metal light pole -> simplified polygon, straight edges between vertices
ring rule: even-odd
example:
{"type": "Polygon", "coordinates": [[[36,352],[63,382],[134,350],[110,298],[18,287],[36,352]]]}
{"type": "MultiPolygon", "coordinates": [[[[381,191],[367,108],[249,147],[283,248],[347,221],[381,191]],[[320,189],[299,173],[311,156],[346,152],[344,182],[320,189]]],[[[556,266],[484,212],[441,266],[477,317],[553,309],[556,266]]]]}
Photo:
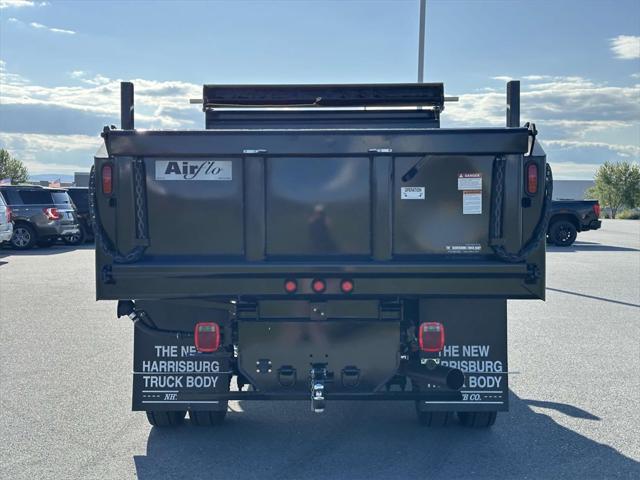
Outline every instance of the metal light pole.
{"type": "Polygon", "coordinates": [[[427,0],[420,0],[420,10],[419,17],[420,15],[419,31],[418,66],[418,83],[423,83],[424,78],[424,54],[425,32],[426,1],[427,0]]]}

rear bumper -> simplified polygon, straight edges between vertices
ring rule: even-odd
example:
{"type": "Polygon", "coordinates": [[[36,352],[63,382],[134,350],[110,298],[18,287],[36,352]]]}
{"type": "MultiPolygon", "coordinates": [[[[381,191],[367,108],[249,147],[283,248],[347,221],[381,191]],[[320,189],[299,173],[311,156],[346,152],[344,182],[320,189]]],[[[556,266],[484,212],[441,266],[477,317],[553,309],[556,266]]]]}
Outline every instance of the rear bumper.
{"type": "Polygon", "coordinates": [[[8,224],[0,226],[0,243],[9,241],[11,239],[13,232],[13,225],[12,223],[8,223],[8,224]]]}
{"type": "Polygon", "coordinates": [[[52,222],[46,225],[39,225],[37,228],[37,232],[40,237],[59,237],[76,234],[80,231],[80,226],[76,223],[63,223],[52,222]]]}
{"type": "Polygon", "coordinates": [[[591,222],[588,227],[587,230],[596,230],[601,228],[602,222],[599,220],[595,220],[591,222]]]}
{"type": "Polygon", "coordinates": [[[98,270],[97,299],[164,299],[205,297],[230,298],[272,298],[289,299],[322,298],[382,298],[416,296],[460,296],[462,292],[465,297],[541,298],[538,292],[545,279],[532,280],[526,264],[510,264],[489,261],[464,263],[394,264],[377,263],[340,265],[336,264],[306,265],[280,263],[260,264],[219,264],[181,265],[153,262],[140,262],[129,265],[107,265],[98,270]],[[311,283],[316,277],[326,280],[326,290],[318,295],[311,290],[311,283]],[[354,290],[346,295],[340,291],[340,281],[347,278],[354,282],[354,290]],[[286,279],[295,279],[298,283],[298,290],[292,294],[287,294],[284,289],[286,279]]]}

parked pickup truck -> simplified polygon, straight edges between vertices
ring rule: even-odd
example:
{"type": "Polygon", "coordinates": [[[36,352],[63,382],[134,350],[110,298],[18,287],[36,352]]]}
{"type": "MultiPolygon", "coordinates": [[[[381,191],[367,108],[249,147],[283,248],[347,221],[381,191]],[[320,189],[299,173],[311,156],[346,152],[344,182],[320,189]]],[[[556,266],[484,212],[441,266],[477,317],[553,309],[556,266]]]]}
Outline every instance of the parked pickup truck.
{"type": "Polygon", "coordinates": [[[558,200],[552,202],[550,220],[547,235],[547,239],[549,243],[564,247],[572,245],[576,239],[577,233],[590,230],[598,230],[601,226],[601,222],[599,218],[601,210],[598,200],[558,200]]]}
{"type": "Polygon", "coordinates": [[[134,320],[133,379],[133,410],[145,411],[151,425],[166,427],[180,424],[188,413],[192,425],[214,425],[225,419],[228,401],[307,400],[313,412],[323,412],[328,403],[341,400],[414,401],[420,423],[440,427],[456,416],[461,424],[475,428],[493,426],[498,411],[508,411],[507,299],[545,299],[545,239],[552,192],[552,176],[533,124],[519,125],[519,82],[508,83],[507,126],[500,128],[438,128],[446,100],[443,84],[287,85],[204,85],[202,100],[206,129],[178,131],[135,130],[132,83],[122,82],[122,128],[104,127],[104,145],[96,155],[90,178],[89,197],[96,240],[96,295],[99,300],[118,300],[117,315],[134,320]]]}

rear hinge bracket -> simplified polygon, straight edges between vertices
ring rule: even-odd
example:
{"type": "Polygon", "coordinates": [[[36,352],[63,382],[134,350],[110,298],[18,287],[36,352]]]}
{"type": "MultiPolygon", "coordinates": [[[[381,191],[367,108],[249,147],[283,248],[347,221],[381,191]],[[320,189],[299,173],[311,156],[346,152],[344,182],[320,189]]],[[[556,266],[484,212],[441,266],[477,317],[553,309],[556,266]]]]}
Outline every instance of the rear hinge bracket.
{"type": "Polygon", "coordinates": [[[540,280],[541,274],[540,270],[536,264],[528,264],[526,265],[527,269],[527,274],[525,279],[525,283],[530,284],[536,283],[539,278],[540,280]]]}
{"type": "Polygon", "coordinates": [[[102,267],[101,272],[101,279],[102,283],[107,284],[115,284],[115,281],[113,277],[112,270],[112,266],[110,265],[106,265],[102,267]]]}

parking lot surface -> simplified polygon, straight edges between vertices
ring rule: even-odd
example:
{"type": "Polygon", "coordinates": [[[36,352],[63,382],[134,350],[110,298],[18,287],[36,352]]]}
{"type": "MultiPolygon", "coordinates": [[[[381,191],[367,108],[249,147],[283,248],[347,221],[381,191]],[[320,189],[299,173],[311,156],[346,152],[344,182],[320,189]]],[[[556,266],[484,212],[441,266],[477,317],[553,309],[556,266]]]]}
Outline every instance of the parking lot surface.
{"type": "Polygon", "coordinates": [[[439,430],[418,426],[411,402],[330,402],[324,415],[311,414],[308,402],[233,403],[225,425],[209,429],[185,425],[172,431],[150,428],[143,413],[130,411],[132,322],[115,317],[115,302],[95,302],[93,247],[74,249],[60,246],[21,253],[0,249],[0,362],[1,368],[0,477],[4,479],[39,478],[151,479],[164,478],[254,479],[495,478],[640,478],[640,221],[605,221],[602,230],[580,234],[572,248],[548,248],[547,301],[509,301],[509,342],[510,368],[511,412],[500,414],[493,430],[474,431],[455,424],[439,430]]]}

